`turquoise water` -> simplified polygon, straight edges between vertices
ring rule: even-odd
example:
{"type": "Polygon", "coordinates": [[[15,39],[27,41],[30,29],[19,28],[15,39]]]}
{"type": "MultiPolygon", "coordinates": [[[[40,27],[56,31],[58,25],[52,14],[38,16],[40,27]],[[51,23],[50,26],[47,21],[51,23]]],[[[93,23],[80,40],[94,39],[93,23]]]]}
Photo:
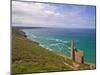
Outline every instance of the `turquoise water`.
{"type": "Polygon", "coordinates": [[[85,57],[85,62],[94,63],[95,65],[96,61],[96,36],[95,36],[96,34],[95,29],[75,29],[59,28],[35,28],[37,29],[33,28],[35,29],[22,29],[26,34],[28,37],[30,39],[34,41],[39,42],[41,46],[49,49],[50,50],[54,51],[61,52],[67,56],[70,56],[70,49],[69,51],[70,44],[70,40],[73,39],[74,39],[75,43],[75,47],[79,49],[84,51],[85,57]]]}

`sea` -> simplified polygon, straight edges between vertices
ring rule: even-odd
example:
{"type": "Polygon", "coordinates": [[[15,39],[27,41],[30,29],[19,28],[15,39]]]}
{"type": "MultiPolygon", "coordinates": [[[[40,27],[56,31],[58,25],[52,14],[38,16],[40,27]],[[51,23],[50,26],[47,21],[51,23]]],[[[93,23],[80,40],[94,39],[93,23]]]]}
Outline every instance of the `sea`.
{"type": "Polygon", "coordinates": [[[62,53],[67,56],[70,57],[71,52],[70,47],[70,41],[73,40],[74,40],[75,46],[75,48],[82,50],[84,53],[84,58],[85,62],[89,63],[96,64],[96,29],[89,29],[85,28],[87,29],[75,28],[32,28],[30,29],[28,28],[25,29],[25,28],[21,30],[24,31],[26,33],[27,37],[33,41],[35,41],[41,44],[39,45],[52,51],[53,51],[62,53]]]}

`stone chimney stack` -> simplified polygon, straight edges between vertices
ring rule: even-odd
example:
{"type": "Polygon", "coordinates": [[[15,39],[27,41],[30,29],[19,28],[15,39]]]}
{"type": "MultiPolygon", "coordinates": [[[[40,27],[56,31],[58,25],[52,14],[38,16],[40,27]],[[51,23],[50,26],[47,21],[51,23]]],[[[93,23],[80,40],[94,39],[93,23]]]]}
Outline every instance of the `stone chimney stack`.
{"type": "Polygon", "coordinates": [[[74,48],[74,40],[71,40],[71,59],[74,60],[75,60],[74,48]]]}

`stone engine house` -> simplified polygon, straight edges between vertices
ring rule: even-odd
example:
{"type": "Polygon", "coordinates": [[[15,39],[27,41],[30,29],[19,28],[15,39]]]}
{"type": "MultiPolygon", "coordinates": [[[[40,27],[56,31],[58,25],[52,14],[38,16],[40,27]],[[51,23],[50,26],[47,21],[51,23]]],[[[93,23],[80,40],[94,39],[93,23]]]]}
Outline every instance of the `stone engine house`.
{"type": "Polygon", "coordinates": [[[74,40],[71,40],[71,59],[76,62],[82,64],[84,63],[84,52],[83,51],[78,49],[74,47],[74,40]]]}

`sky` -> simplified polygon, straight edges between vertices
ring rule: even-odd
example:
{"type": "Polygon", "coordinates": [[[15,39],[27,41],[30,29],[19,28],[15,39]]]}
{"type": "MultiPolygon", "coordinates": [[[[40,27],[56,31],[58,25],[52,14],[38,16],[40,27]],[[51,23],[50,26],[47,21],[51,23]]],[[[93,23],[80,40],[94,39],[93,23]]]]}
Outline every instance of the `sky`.
{"type": "Polygon", "coordinates": [[[12,2],[12,26],[25,26],[26,28],[26,26],[30,27],[28,26],[35,27],[55,27],[70,28],[95,28],[95,20],[96,10],[95,6],[83,5],[77,5],[67,4],[63,4],[47,3],[31,2],[14,1],[13,1],[12,2]]]}

